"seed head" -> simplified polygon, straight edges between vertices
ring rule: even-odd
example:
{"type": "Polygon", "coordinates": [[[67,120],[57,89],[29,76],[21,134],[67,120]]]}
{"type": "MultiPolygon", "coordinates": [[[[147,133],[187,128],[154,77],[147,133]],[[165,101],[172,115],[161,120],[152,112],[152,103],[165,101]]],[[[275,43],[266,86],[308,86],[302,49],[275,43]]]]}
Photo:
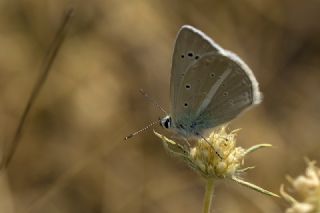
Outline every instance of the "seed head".
{"type": "Polygon", "coordinates": [[[289,176],[287,178],[296,194],[300,197],[300,202],[286,192],[285,192],[283,184],[280,189],[280,193],[285,200],[292,205],[286,211],[286,213],[320,213],[320,169],[315,166],[316,161],[311,161],[307,160],[307,165],[308,165],[306,170],[305,175],[301,175],[296,178],[295,179],[289,176]]]}
{"type": "Polygon", "coordinates": [[[156,132],[155,133],[158,137],[162,139],[163,144],[168,153],[186,163],[190,167],[204,178],[225,179],[230,179],[240,184],[265,194],[277,197],[279,196],[251,183],[245,181],[239,178],[239,174],[255,167],[244,167],[244,159],[246,155],[260,148],[272,146],[268,144],[259,144],[249,148],[248,150],[241,147],[236,147],[236,139],[239,129],[228,132],[225,125],[210,134],[208,138],[203,138],[195,142],[194,146],[190,147],[184,146],[156,132]]]}

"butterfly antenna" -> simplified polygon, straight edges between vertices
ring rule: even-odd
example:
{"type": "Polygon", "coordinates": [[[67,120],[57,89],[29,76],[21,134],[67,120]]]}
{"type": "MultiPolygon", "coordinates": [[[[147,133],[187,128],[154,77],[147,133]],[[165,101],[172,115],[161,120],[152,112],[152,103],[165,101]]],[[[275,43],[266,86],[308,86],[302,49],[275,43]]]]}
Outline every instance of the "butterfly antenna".
{"type": "Polygon", "coordinates": [[[160,110],[166,114],[169,114],[163,109],[165,108],[161,107],[159,103],[157,102],[152,98],[142,89],[140,89],[139,92],[149,101],[155,106],[160,109],[160,110]]]}
{"type": "Polygon", "coordinates": [[[145,127],[129,135],[124,138],[124,140],[127,140],[140,133],[146,130],[154,125],[159,123],[159,120],[158,120],[156,121],[155,121],[151,123],[145,127]]]}

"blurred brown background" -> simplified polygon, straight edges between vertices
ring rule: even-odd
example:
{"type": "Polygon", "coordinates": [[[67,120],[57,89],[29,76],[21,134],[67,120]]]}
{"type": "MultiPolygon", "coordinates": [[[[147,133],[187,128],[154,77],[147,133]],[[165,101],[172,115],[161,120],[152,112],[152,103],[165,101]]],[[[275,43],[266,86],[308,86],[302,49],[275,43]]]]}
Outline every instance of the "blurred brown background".
{"type": "MultiPolygon", "coordinates": [[[[245,148],[258,143],[270,143],[275,146],[271,149],[262,150],[247,158],[246,165],[255,165],[256,169],[247,173],[243,178],[278,193],[280,184],[285,182],[285,174],[298,175],[305,169],[304,157],[320,161],[319,151],[320,145],[320,70],[320,2],[316,0],[305,1],[291,0],[196,1],[176,0],[94,0],[90,1],[34,0],[0,0],[0,134],[1,156],[6,144],[10,142],[34,84],[41,71],[40,66],[44,56],[61,22],[65,9],[71,6],[75,8],[75,14],[65,41],[55,61],[48,79],[28,117],[19,146],[8,169],[0,174],[0,213],[20,212],[53,213],[88,212],[103,213],[140,212],[200,212],[204,188],[204,181],[184,165],[166,154],[158,138],[149,130],[125,143],[123,137],[163,115],[160,111],[142,97],[138,91],[141,87],[168,110],[169,106],[169,84],[171,57],[175,36],[182,24],[191,24],[205,32],[222,46],[235,52],[247,62],[254,72],[261,86],[264,97],[262,104],[239,117],[231,124],[230,128],[242,128],[237,143],[245,148]]],[[[213,204],[214,212],[284,212],[286,205],[278,199],[273,199],[229,181],[223,181],[217,187],[213,204]]]]}

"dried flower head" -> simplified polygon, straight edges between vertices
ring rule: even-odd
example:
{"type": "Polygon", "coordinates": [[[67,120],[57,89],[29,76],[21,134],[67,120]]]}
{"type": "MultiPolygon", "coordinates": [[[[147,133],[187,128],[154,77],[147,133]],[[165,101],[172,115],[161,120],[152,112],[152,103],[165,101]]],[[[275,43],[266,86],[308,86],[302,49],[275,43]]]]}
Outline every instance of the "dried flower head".
{"type": "Polygon", "coordinates": [[[287,178],[296,194],[299,196],[301,201],[298,201],[284,190],[283,184],[280,189],[280,193],[285,200],[291,204],[291,207],[286,210],[287,213],[320,213],[320,169],[315,166],[316,161],[311,161],[307,160],[307,164],[308,166],[306,170],[305,175],[301,175],[294,179],[289,176],[287,178]]]}
{"type": "Polygon", "coordinates": [[[216,132],[212,132],[208,140],[201,139],[190,151],[190,157],[193,163],[198,167],[198,171],[202,176],[207,177],[215,177],[222,178],[229,177],[233,176],[242,165],[245,154],[245,150],[240,147],[235,147],[236,143],[235,139],[237,130],[235,130],[229,133],[226,133],[225,128],[221,128],[216,132]]]}
{"type": "Polygon", "coordinates": [[[209,137],[198,140],[193,147],[186,147],[179,144],[156,132],[154,133],[162,139],[165,149],[173,156],[184,161],[190,167],[203,177],[207,179],[213,178],[216,179],[230,179],[240,184],[265,194],[277,197],[279,196],[251,183],[245,181],[239,178],[239,174],[240,174],[254,167],[244,167],[244,159],[246,155],[260,148],[272,146],[269,144],[259,144],[247,149],[236,146],[236,138],[238,129],[227,133],[226,126],[224,126],[212,132],[209,137]]]}

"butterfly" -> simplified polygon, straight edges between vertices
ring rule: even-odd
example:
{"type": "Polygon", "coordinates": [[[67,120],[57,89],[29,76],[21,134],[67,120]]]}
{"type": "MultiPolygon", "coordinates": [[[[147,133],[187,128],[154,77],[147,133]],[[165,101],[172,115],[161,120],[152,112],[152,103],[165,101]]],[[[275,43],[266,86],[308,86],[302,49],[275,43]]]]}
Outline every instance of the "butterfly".
{"type": "Polygon", "coordinates": [[[258,83],[253,73],[247,65],[235,54],[222,48],[200,30],[188,25],[183,25],[178,33],[175,44],[172,61],[170,88],[171,113],[160,120],[161,126],[185,138],[189,138],[194,136],[199,137],[207,130],[221,125],[232,120],[240,114],[246,109],[261,102],[262,96],[259,90],[258,83]]]}
{"type": "MultiPolygon", "coordinates": [[[[203,134],[207,130],[217,127],[230,121],[247,109],[261,102],[262,96],[256,79],[253,73],[247,65],[235,54],[221,47],[201,31],[189,25],[183,25],[179,31],[176,38],[172,61],[170,85],[170,113],[160,120],[160,125],[166,129],[185,139],[192,138],[204,138],[203,134]]],[[[127,139],[146,129],[155,124],[155,122],[146,127],[126,137],[127,139]]]]}

